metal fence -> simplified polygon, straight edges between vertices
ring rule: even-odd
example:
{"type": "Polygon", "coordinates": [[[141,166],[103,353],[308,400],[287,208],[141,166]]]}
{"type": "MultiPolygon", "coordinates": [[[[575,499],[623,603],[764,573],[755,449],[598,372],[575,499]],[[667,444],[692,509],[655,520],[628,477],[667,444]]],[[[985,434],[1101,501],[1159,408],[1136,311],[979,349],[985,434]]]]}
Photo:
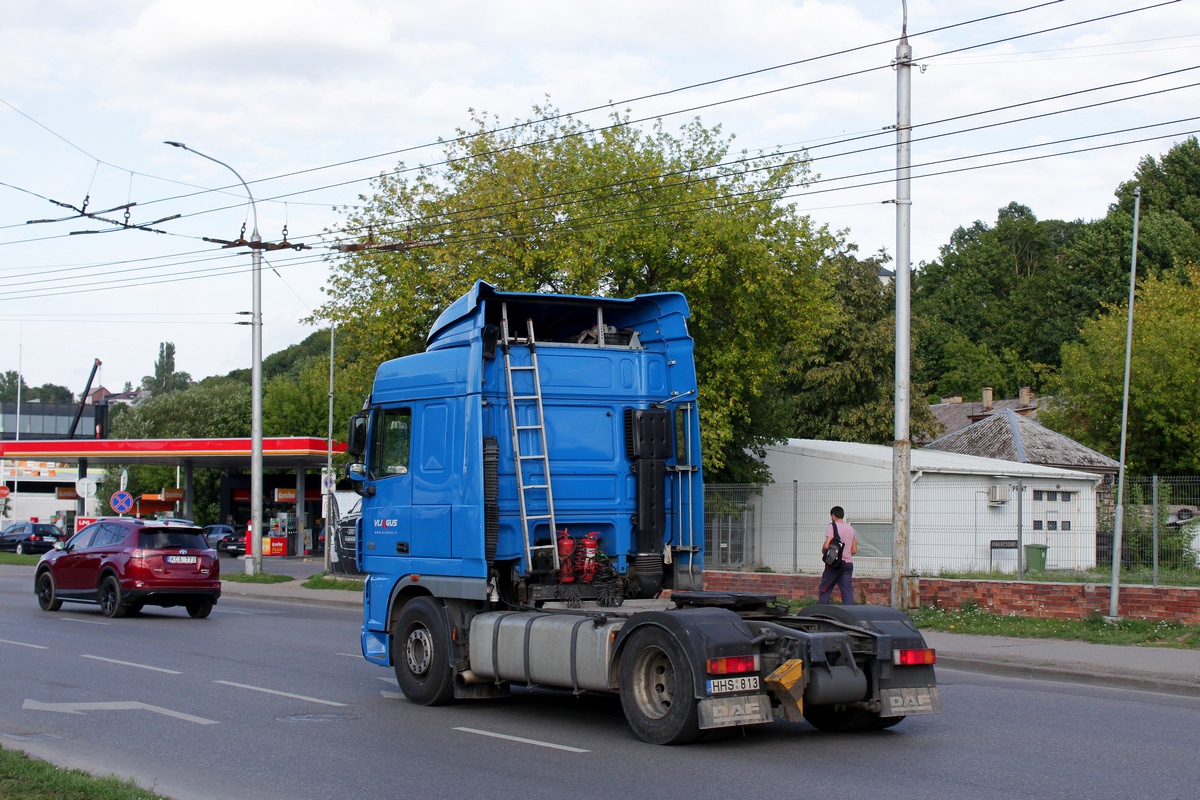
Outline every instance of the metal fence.
{"type": "MultiPolygon", "coordinates": [[[[1000,482],[985,476],[956,476],[950,479],[915,482],[910,502],[909,563],[915,573],[926,575],[1020,574],[1055,579],[1109,581],[1111,574],[1116,492],[1111,484],[1034,481],[1000,482]]],[[[709,485],[705,491],[706,565],[719,568],[765,569],[782,572],[820,572],[820,549],[832,506],[841,505],[860,538],[854,571],[864,575],[890,575],[893,539],[891,483],[852,484],[709,485]]],[[[1126,478],[1121,557],[1123,580],[1148,583],[1200,583],[1200,477],[1164,477],[1126,478]]]]}

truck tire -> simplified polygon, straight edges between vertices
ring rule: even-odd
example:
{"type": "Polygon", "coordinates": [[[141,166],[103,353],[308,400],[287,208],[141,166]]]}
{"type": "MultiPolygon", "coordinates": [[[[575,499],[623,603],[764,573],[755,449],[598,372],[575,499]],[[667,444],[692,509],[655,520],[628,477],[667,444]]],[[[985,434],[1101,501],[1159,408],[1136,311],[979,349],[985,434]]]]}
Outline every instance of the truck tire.
{"type": "Polygon", "coordinates": [[[835,706],[815,706],[805,705],[803,712],[806,721],[819,730],[829,732],[855,732],[880,730],[892,727],[904,719],[904,716],[892,717],[883,717],[879,714],[860,708],[837,710],[835,706]]]}
{"type": "Polygon", "coordinates": [[[398,684],[407,699],[417,704],[430,706],[447,704],[453,700],[453,676],[449,653],[449,638],[440,605],[430,597],[418,597],[407,603],[401,611],[393,629],[392,659],[398,684]]]}
{"type": "Polygon", "coordinates": [[[697,702],[693,690],[693,671],[684,651],[669,633],[655,626],[647,626],[634,632],[624,646],[619,666],[620,697],[625,716],[633,732],[645,742],[664,745],[681,744],[693,741],[700,736],[697,702]]]}

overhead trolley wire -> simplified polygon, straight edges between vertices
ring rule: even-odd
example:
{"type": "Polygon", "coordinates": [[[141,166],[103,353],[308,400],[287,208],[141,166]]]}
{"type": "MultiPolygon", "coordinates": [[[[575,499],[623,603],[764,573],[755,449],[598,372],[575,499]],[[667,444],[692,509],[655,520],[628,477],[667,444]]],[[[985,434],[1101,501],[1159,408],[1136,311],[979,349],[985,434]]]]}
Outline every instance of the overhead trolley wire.
{"type": "MultiPolygon", "coordinates": [[[[1058,30],[1104,19],[1108,19],[1126,14],[1134,13],[1152,8],[1156,8],[1164,5],[1168,5],[1174,2],[1178,2],[1178,0],[1170,0],[1169,2],[1159,3],[1135,9],[1132,9],[1116,13],[1093,18],[1089,20],[1085,20],[1054,27],[1034,32],[1022,34],[1016,36],[999,39],[988,42],[955,49],[936,54],[926,58],[934,58],[953,53],[962,52],[966,50],[975,49],[1002,42],[1010,41],[1014,39],[1027,37],[1041,33],[1058,30]]],[[[826,58],[834,55],[838,55],[845,52],[851,52],[869,47],[876,46],[880,43],[873,43],[869,45],[864,45],[835,53],[827,54],[823,56],[818,56],[803,60],[760,70],[757,70],[713,81],[708,81],[697,84],[693,84],[688,86],[666,92],[662,92],[651,95],[647,95],[642,98],[635,98],[632,100],[623,102],[633,102],[639,99],[643,99],[653,97],[684,91],[688,89],[715,84],[725,81],[769,71],[785,67],[817,60],[821,58],[826,58]]],[[[1026,8],[991,16],[947,26],[929,31],[921,32],[924,33],[931,33],[937,31],[969,24],[973,22],[994,18],[998,16],[1003,16],[1055,4],[1062,0],[1054,0],[1054,3],[1044,3],[1026,8]]],[[[312,189],[266,198],[268,200],[275,200],[300,194],[309,193],[327,188],[331,188],[348,184],[358,181],[350,181],[312,189]]],[[[667,115],[684,113],[724,103],[733,102],[740,99],[744,99],[759,96],[763,93],[753,95],[748,95],[742,98],[736,98],[702,106],[697,106],[680,111],[672,112],[667,115]]],[[[478,136],[505,130],[511,130],[531,124],[544,122],[549,120],[538,120],[530,123],[521,123],[505,129],[498,129],[494,131],[482,132],[478,134],[472,134],[468,136],[461,137],[459,141],[478,136]]],[[[773,90],[770,93],[781,91],[785,91],[792,88],[797,88],[815,83],[823,82],[837,79],[845,76],[833,76],[828,78],[820,79],[819,80],[773,90]]],[[[936,124],[954,119],[962,118],[964,116],[973,116],[971,115],[960,115],[960,117],[954,117],[929,123],[923,123],[920,127],[936,124]]],[[[293,173],[289,173],[283,176],[275,176],[278,177],[286,177],[307,172],[315,171],[327,167],[319,167],[308,170],[304,170],[293,173]]],[[[856,176],[843,176],[839,178],[823,179],[819,182],[838,180],[848,180],[856,176]]],[[[305,239],[314,238],[320,236],[320,234],[312,234],[299,237],[296,237],[297,241],[305,239]]],[[[870,69],[861,71],[854,73],[847,73],[847,75],[860,74],[860,73],[884,68],[883,66],[878,66],[870,69]]],[[[577,113],[586,113],[589,111],[601,109],[608,106],[597,106],[590,109],[585,109],[577,113]]],[[[762,157],[772,157],[782,155],[786,155],[786,153],[775,152],[762,157]]],[[[634,122],[645,121],[653,118],[645,118],[645,119],[633,121],[627,121],[621,124],[633,124],[634,122]]],[[[262,183],[276,178],[268,178],[252,181],[255,183],[262,183]]],[[[823,147],[830,146],[840,143],[836,141],[817,146],[823,147]]],[[[998,109],[993,109],[987,111],[975,112],[975,114],[992,113],[998,109]]],[[[871,134],[869,136],[880,135],[890,132],[886,130],[871,134]]],[[[612,186],[618,186],[629,182],[618,182],[612,186]]],[[[833,154],[828,158],[836,157],[843,154],[833,154]]],[[[939,136],[953,135],[951,133],[939,134],[939,136]]],[[[354,163],[353,160],[349,162],[339,162],[339,164],[354,163]]],[[[739,159],[739,161],[753,160],[752,157],[747,159],[739,159]]],[[[405,151],[393,151],[390,154],[400,153],[405,151]]],[[[883,44],[894,40],[894,39],[884,40],[883,44]]],[[[201,213],[209,213],[218,209],[212,209],[208,212],[198,212],[201,213]]],[[[29,193],[35,196],[41,196],[29,191],[29,193]]],[[[1021,104],[1014,104],[1014,106],[1004,107],[1007,108],[1014,107],[1021,104]]],[[[1029,101],[1032,102],[1042,102],[1046,99],[1039,101],[1029,101]]],[[[401,171],[397,171],[390,174],[397,174],[401,171]]],[[[601,128],[600,132],[608,128],[601,128]]],[[[425,147],[431,145],[423,145],[419,147],[425,147]]],[[[922,34],[913,34],[914,37],[922,34]]],[[[997,124],[1010,124],[1008,123],[994,123],[997,124]]],[[[595,190],[596,187],[591,187],[591,190],[595,190]]],[[[417,149],[415,148],[409,148],[406,150],[417,149]]],[[[185,197],[194,195],[182,195],[185,197]]],[[[1064,112],[1052,112],[1055,113],[1066,113],[1064,112]]],[[[868,138],[866,136],[857,138],[868,138]]],[[[1093,90],[1082,90],[1085,91],[1095,91],[1093,90]]],[[[444,144],[444,142],[439,142],[439,144],[444,144]]],[[[1097,87],[1101,89],[1106,87],[1097,87]]],[[[612,128],[617,126],[608,126],[612,128]]],[[[930,139],[935,137],[926,137],[930,139]]],[[[842,140],[846,142],[851,140],[842,140]]],[[[855,153],[860,151],[851,151],[855,153]]],[[[570,116],[568,115],[559,115],[562,116],[570,116]]],[[[154,202],[162,202],[160,201],[151,201],[154,202]]],[[[1120,84],[1112,84],[1115,85],[1122,85],[1120,84]]],[[[347,231],[341,231],[344,233],[347,231]]]]}
{"type": "MultiPolygon", "coordinates": [[[[807,58],[663,91],[640,96],[617,102],[612,102],[529,122],[517,123],[509,126],[376,154],[249,181],[253,185],[365,161],[402,154],[432,147],[461,142],[482,136],[500,133],[605,109],[678,93],[830,58],[894,42],[894,37],[807,58]]],[[[885,68],[890,68],[890,64],[819,80],[724,100],[666,113],[627,121],[588,131],[599,132],[622,126],[639,124],[656,119],[684,114],[767,95],[885,68]]],[[[1064,0],[1049,0],[1030,6],[968,20],[910,34],[909,39],[1018,14],[1058,4],[1064,0]]],[[[266,202],[283,200],[375,179],[377,174],[299,191],[265,197],[266,202]]],[[[221,192],[238,187],[235,183],[213,189],[142,202],[142,206],[190,198],[213,192],[221,192]]],[[[1021,38],[1090,22],[1086,20],[1009,38],[1021,38]]],[[[243,204],[225,206],[185,215],[191,217],[236,208],[243,204]]],[[[1162,3],[1120,13],[1124,14],[1170,4],[1181,0],[1166,0],[1162,3]]],[[[966,48],[981,47],[1009,40],[1003,39],[966,48]]],[[[1120,15],[1116,14],[1089,20],[1096,21],[1120,15]]],[[[443,161],[426,166],[444,165],[449,162],[443,161]]],[[[401,170],[386,174],[400,174],[401,170]]],[[[502,148],[498,153],[510,148],[502,148]]]]}

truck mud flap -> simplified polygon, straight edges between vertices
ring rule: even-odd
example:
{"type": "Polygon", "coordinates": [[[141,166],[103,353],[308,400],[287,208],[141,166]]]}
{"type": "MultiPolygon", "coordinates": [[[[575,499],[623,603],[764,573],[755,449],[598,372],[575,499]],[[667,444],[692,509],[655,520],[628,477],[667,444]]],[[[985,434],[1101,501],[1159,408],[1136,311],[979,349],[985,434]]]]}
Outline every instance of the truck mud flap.
{"type": "Polygon", "coordinates": [[[716,697],[700,700],[698,704],[699,724],[700,729],[708,729],[753,724],[768,723],[773,720],[772,704],[768,695],[764,694],[724,697],[716,697]]]}
{"type": "Polygon", "coordinates": [[[882,706],[880,715],[884,717],[892,717],[942,713],[942,707],[939,690],[935,687],[910,687],[902,688],[880,689],[880,697],[882,706]]]}

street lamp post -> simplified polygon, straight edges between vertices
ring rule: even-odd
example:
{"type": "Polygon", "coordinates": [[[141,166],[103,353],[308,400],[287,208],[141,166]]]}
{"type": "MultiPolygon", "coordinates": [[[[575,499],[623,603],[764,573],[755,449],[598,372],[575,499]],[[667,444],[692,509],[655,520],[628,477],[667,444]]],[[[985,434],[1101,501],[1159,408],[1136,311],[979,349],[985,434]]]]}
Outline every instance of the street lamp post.
{"type": "Polygon", "coordinates": [[[228,164],[191,148],[181,142],[165,141],[168,145],[186,150],[222,166],[231,171],[242,184],[247,193],[252,210],[254,224],[251,238],[252,258],[252,291],[253,299],[251,325],[252,329],[252,402],[251,507],[250,558],[246,562],[246,574],[257,574],[262,572],[263,467],[262,394],[262,324],[261,301],[261,273],[262,259],[256,205],[250,189],[240,174],[228,164]]]}

